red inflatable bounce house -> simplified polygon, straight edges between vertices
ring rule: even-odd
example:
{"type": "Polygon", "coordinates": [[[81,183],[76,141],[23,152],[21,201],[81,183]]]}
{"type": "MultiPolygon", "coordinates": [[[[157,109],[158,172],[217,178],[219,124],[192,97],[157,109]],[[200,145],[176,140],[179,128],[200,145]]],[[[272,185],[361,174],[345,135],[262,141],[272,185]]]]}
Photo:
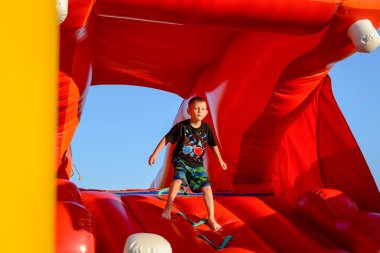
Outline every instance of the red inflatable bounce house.
{"type": "Polygon", "coordinates": [[[58,90],[58,124],[56,138],[56,161],[58,197],[57,203],[56,252],[107,253],[128,252],[170,252],[165,250],[149,251],[128,251],[127,239],[136,234],[151,234],[147,241],[152,244],[154,234],[166,241],[173,252],[222,252],[341,253],[345,252],[366,253],[380,252],[380,194],[364,158],[332,94],[329,72],[335,63],[359,51],[371,52],[380,44],[380,39],[376,30],[380,25],[380,1],[376,0],[213,0],[69,0],[67,6],[60,1],[59,71],[58,90]],[[184,99],[173,122],[182,121],[189,97],[200,96],[206,98],[210,112],[206,120],[212,126],[229,169],[223,174],[213,156],[205,158],[215,197],[216,218],[223,227],[222,231],[214,231],[201,222],[206,215],[202,197],[196,194],[182,195],[176,199],[173,217],[171,221],[160,218],[165,203],[157,193],[171,182],[170,152],[167,152],[166,161],[152,184],[152,189],[113,191],[79,189],[69,180],[72,168],[70,143],[80,119],[88,88],[92,85],[102,85],[119,84],[143,86],[175,93],[184,99]]]}

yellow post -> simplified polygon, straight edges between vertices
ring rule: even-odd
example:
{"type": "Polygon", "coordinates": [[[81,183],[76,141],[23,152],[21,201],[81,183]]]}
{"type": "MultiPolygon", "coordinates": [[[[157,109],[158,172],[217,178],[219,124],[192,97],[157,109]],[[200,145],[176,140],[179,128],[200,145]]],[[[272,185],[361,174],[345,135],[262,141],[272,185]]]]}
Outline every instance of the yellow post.
{"type": "Polygon", "coordinates": [[[56,15],[56,2],[49,0],[19,1],[2,1],[0,12],[0,160],[0,171],[1,175],[0,190],[0,252],[8,253],[15,252],[36,252],[43,253],[54,252],[55,179],[54,156],[56,115],[58,48],[58,25],[56,15]]]}

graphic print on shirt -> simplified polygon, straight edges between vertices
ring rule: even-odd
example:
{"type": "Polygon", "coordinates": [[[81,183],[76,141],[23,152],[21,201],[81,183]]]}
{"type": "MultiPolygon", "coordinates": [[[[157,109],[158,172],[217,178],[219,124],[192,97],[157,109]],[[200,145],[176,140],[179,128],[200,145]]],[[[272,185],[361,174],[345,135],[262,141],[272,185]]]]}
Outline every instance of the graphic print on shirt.
{"type": "Polygon", "coordinates": [[[206,148],[206,142],[207,136],[206,132],[203,136],[199,136],[201,135],[197,133],[191,133],[187,130],[185,130],[185,136],[183,142],[182,151],[185,155],[190,157],[193,159],[198,160],[204,152],[206,148]]]}

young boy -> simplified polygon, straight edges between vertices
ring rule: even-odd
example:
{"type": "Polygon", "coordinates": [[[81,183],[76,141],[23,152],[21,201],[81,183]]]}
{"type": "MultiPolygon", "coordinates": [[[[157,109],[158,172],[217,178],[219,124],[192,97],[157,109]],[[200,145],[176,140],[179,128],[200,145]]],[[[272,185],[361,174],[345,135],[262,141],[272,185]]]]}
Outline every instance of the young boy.
{"type": "Polygon", "coordinates": [[[212,191],[210,185],[203,162],[203,157],[206,151],[206,144],[209,145],[218,159],[220,165],[225,171],[227,167],[221,156],[212,132],[210,126],[202,121],[208,113],[206,101],[201,97],[194,97],[189,101],[187,111],[191,118],[176,124],[161,140],[148,160],[149,165],[153,165],[156,161],[157,154],[166,146],[168,142],[173,143],[177,143],[172,154],[172,163],[174,167],[174,177],[169,189],[168,198],[162,217],[167,219],[171,219],[171,214],[172,204],[176,196],[181,185],[187,186],[188,185],[193,192],[203,192],[204,200],[208,214],[208,221],[212,229],[220,231],[221,227],[216,221],[214,215],[214,207],[212,191]]]}

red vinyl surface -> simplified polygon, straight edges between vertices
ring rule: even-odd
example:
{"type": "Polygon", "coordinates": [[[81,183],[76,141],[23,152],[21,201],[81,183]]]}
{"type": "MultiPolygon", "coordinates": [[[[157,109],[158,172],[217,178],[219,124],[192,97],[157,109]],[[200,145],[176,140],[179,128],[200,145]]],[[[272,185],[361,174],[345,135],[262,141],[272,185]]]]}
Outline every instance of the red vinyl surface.
{"type": "Polygon", "coordinates": [[[58,202],[56,209],[57,216],[56,223],[56,252],[96,252],[95,247],[95,237],[93,233],[92,224],[91,214],[82,206],[76,203],[70,202],[58,202]]]}
{"type": "Polygon", "coordinates": [[[98,190],[79,190],[68,180],[58,180],[58,189],[65,192],[67,196],[79,196],[82,200],[76,203],[71,197],[64,199],[62,193],[58,193],[60,197],[57,204],[57,252],[82,252],[74,249],[84,248],[89,252],[122,252],[128,236],[142,232],[159,234],[169,242],[174,252],[214,252],[216,249],[198,235],[202,235],[219,247],[228,235],[233,238],[221,252],[261,252],[272,253],[276,252],[345,253],[349,252],[368,253],[378,252],[380,248],[380,213],[361,211],[352,198],[339,190],[319,188],[305,194],[294,203],[283,197],[265,195],[261,196],[228,194],[215,194],[215,218],[224,228],[220,231],[213,231],[207,223],[194,227],[183,217],[176,213],[181,212],[195,223],[208,216],[201,195],[177,196],[172,211],[172,220],[162,219],[161,214],[164,208],[166,195],[158,196],[158,191],[152,189],[143,191],[133,190],[114,192],[98,190]]]}
{"type": "MultiPolygon", "coordinates": [[[[281,214],[266,206],[266,200],[233,197],[219,200],[217,213],[224,213],[236,226],[230,229],[239,237],[246,229],[255,246],[247,246],[239,239],[231,242],[231,246],[254,252],[292,251],[294,246],[287,246],[285,242],[297,243],[302,252],[321,252],[326,249],[360,252],[361,238],[369,234],[364,224],[378,224],[377,216],[380,211],[380,194],[366,162],[332,94],[329,72],[335,63],[355,53],[355,49],[347,34],[348,29],[356,20],[369,19],[377,29],[380,25],[380,2],[376,0],[318,1],[300,0],[238,1],[182,0],[151,0],[147,1],[127,0],[70,0],[67,19],[60,25],[60,64],[58,78],[57,174],[59,178],[68,179],[71,174],[70,142],[78,125],[89,85],[125,84],[155,88],[179,94],[184,100],[174,121],[182,120],[182,108],[190,97],[198,95],[206,98],[210,112],[206,120],[212,126],[229,169],[222,174],[213,156],[206,157],[206,165],[214,192],[245,193],[273,193],[276,199],[270,203],[275,207],[287,202],[294,210],[281,214]],[[345,232],[336,228],[339,217],[331,218],[329,212],[319,205],[317,210],[325,214],[322,229],[333,235],[334,246],[320,242],[311,236],[320,234],[309,226],[296,227],[288,214],[310,223],[316,213],[295,211],[299,199],[314,190],[323,188],[335,189],[349,196],[358,209],[350,219],[353,225],[345,232]],[[341,247],[346,241],[353,241],[351,245],[341,247]],[[351,236],[352,230],[361,237],[351,236]],[[256,218],[265,216],[271,219],[256,218]]],[[[94,216],[97,245],[119,253],[125,236],[136,231],[159,231],[137,212],[145,205],[152,212],[150,218],[156,220],[163,205],[152,198],[127,197],[120,199],[109,193],[83,193],[84,204],[94,216]],[[114,237],[108,219],[113,219],[122,235],[114,237]],[[118,215],[106,215],[106,210],[118,215]]],[[[169,154],[164,165],[151,186],[159,189],[168,186],[173,176],[169,154]]],[[[203,244],[198,237],[191,237],[194,245],[203,244]]],[[[370,235],[373,243],[380,238],[376,233],[370,235]]]]}

